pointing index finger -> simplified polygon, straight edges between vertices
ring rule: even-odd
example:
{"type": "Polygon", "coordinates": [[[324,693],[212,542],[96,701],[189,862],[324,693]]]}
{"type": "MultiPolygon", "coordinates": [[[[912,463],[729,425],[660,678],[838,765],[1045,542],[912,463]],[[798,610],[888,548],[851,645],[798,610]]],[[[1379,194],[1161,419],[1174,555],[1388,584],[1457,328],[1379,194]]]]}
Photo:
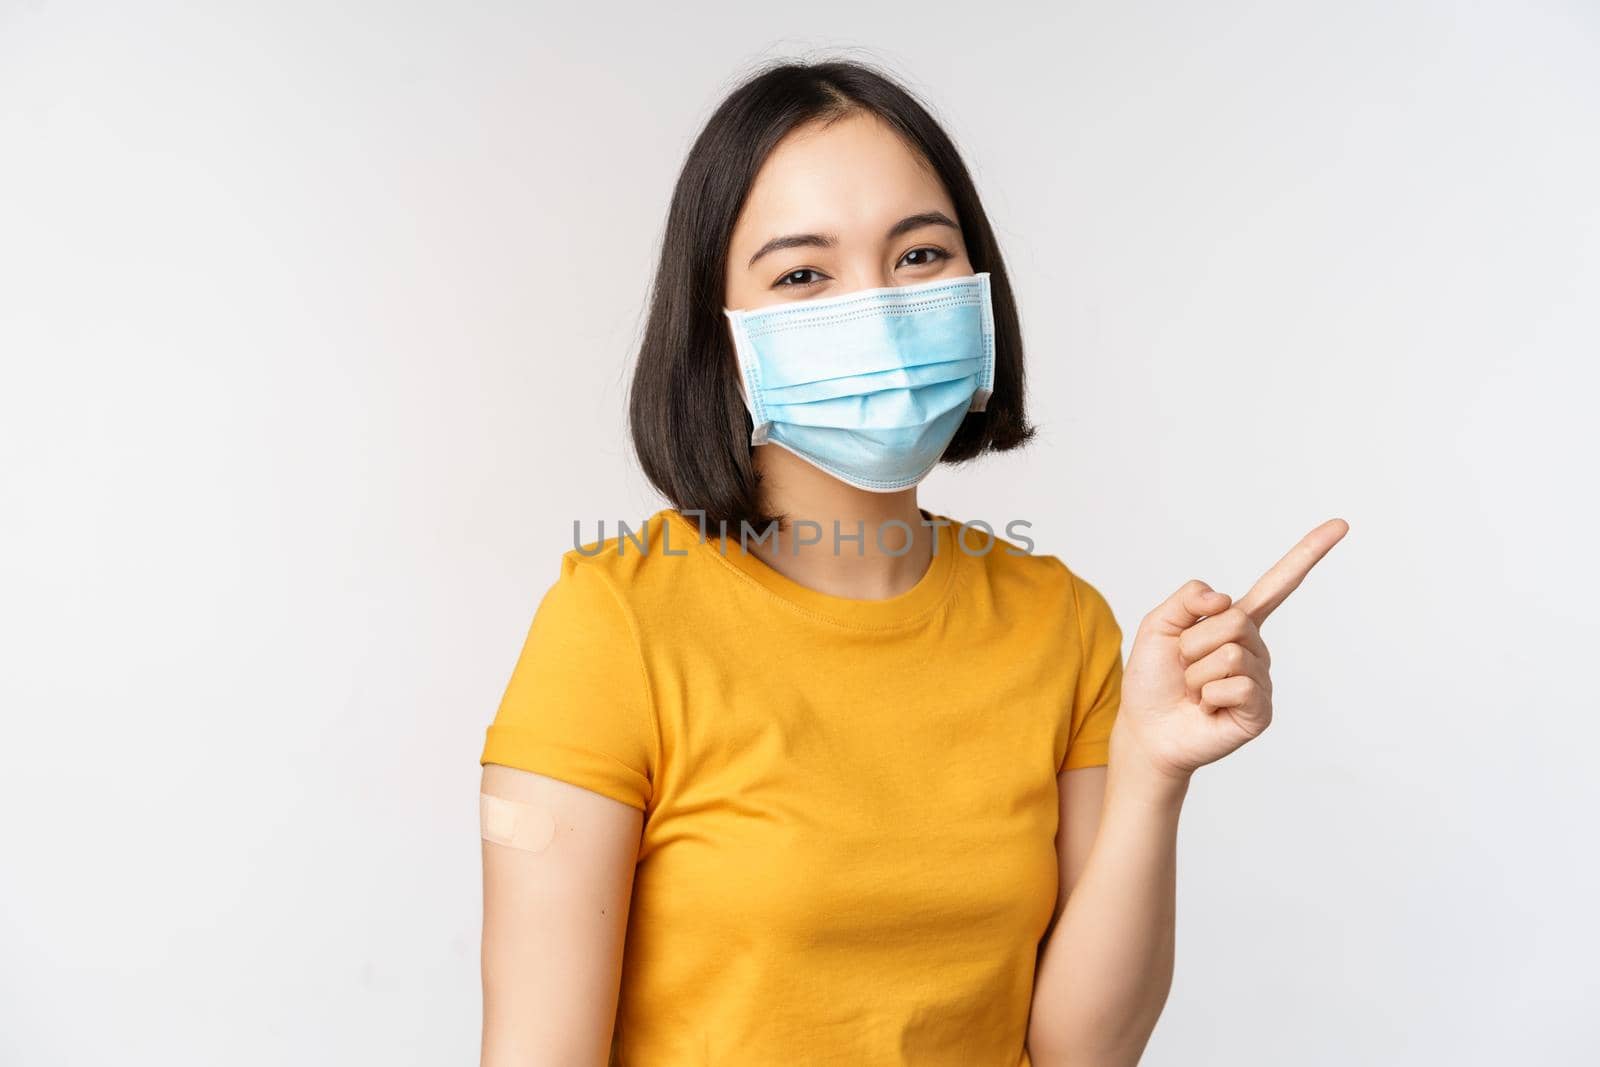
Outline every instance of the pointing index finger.
{"type": "Polygon", "coordinates": [[[1274,610],[1295,590],[1309,571],[1348,531],[1349,525],[1344,519],[1337,518],[1326,521],[1311,531],[1263,575],[1235,605],[1245,611],[1259,627],[1274,610]]]}

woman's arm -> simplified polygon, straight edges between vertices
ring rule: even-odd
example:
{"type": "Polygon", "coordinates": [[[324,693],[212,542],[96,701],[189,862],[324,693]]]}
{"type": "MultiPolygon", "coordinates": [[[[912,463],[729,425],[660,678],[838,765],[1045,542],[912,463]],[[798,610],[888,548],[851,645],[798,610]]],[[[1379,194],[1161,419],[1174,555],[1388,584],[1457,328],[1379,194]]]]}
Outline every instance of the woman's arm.
{"type": "MultiPolygon", "coordinates": [[[[1110,740],[1102,807],[1086,858],[1080,859],[1090,815],[1064,812],[1059,846],[1063,877],[1057,920],[1048,934],[1037,971],[1027,1041],[1034,1067],[1132,1067],[1138,1063],[1165,1002],[1173,973],[1177,826],[1192,772],[1238,749],[1266,729],[1272,718],[1270,655],[1259,628],[1349,528],[1342,519],[1332,519],[1313,529],[1236,602],[1197,579],[1187,582],[1141,620],[1120,689],[1120,704],[1110,740]]],[[[1091,782],[1067,781],[1076,770],[1060,775],[1063,806],[1094,790],[1091,782]]]]}
{"type": "Polygon", "coordinates": [[[623,948],[643,816],[635,807],[560,780],[495,764],[486,764],[482,776],[482,792],[542,809],[555,819],[555,836],[540,852],[529,851],[488,840],[482,841],[484,898],[482,946],[483,1020],[481,1067],[603,1067],[608,1061],[619,989],[623,948]]]}
{"type": "Polygon", "coordinates": [[[1109,766],[1065,771],[1059,776],[1062,810],[1058,846],[1061,874],[1056,917],[1040,959],[1027,1040],[1030,1058],[1035,1067],[1108,1067],[1137,1064],[1164,1006],[1173,973],[1176,830],[1188,779],[1157,781],[1130,759],[1119,757],[1120,726],[1113,728],[1109,766]]]}

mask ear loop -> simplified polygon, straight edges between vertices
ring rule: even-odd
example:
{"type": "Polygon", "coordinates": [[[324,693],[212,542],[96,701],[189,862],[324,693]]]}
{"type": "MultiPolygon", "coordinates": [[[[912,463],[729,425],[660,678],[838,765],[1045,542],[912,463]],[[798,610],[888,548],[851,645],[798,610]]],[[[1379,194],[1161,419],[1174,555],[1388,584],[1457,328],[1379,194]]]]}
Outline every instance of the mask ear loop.
{"type": "Polygon", "coordinates": [[[555,817],[546,807],[512,800],[480,792],[480,835],[486,841],[536,854],[544,852],[553,841],[556,829],[555,817]]]}
{"type": "Polygon", "coordinates": [[[981,297],[979,304],[981,319],[981,331],[984,348],[983,364],[977,388],[968,408],[969,412],[984,412],[992,395],[995,366],[995,335],[992,306],[990,276],[988,272],[981,272],[976,275],[981,281],[981,297]]]}
{"type": "Polygon", "coordinates": [[[752,431],[750,443],[752,447],[767,443],[770,422],[754,402],[748,384],[750,369],[754,357],[740,324],[741,310],[723,308],[734,346],[741,398],[752,419],[752,431]]]}

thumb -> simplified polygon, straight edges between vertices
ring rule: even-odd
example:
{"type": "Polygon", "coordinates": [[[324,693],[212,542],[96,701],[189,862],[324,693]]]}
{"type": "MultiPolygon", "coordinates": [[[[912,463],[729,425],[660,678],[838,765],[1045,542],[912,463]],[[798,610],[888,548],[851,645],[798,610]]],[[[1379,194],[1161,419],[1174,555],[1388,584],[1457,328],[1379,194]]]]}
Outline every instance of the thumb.
{"type": "Polygon", "coordinates": [[[1157,635],[1175,638],[1183,631],[1205,617],[1219,613],[1229,606],[1231,599],[1228,595],[1214,590],[1206,582],[1192,578],[1145,616],[1141,623],[1141,631],[1157,635]]]}

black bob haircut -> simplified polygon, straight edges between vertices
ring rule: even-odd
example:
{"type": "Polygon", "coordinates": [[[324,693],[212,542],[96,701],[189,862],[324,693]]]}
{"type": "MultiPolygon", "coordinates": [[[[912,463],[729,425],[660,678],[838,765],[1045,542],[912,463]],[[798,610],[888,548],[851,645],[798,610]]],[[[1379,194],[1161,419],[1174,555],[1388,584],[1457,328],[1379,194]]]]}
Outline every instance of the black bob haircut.
{"type": "Polygon", "coordinates": [[[680,511],[702,511],[710,537],[722,522],[734,537],[746,521],[759,530],[780,517],[764,513],[749,438],[754,427],[741,397],[732,340],[724,314],[724,275],[731,235],[758,169],[785,134],[814,120],[829,123],[853,114],[872,113],[884,121],[929,163],[952,199],[974,273],[989,271],[996,338],[994,389],[984,412],[968,412],[940,459],[951,463],[1020,446],[1035,434],[1024,415],[1024,368],[1018,314],[998,245],[967,169],[951,139],[911,92],[884,73],[852,60],[776,62],[748,77],[719,104],[688,152],[673,193],[645,329],[629,393],[629,424],[634,447],[648,480],[680,511]]]}

